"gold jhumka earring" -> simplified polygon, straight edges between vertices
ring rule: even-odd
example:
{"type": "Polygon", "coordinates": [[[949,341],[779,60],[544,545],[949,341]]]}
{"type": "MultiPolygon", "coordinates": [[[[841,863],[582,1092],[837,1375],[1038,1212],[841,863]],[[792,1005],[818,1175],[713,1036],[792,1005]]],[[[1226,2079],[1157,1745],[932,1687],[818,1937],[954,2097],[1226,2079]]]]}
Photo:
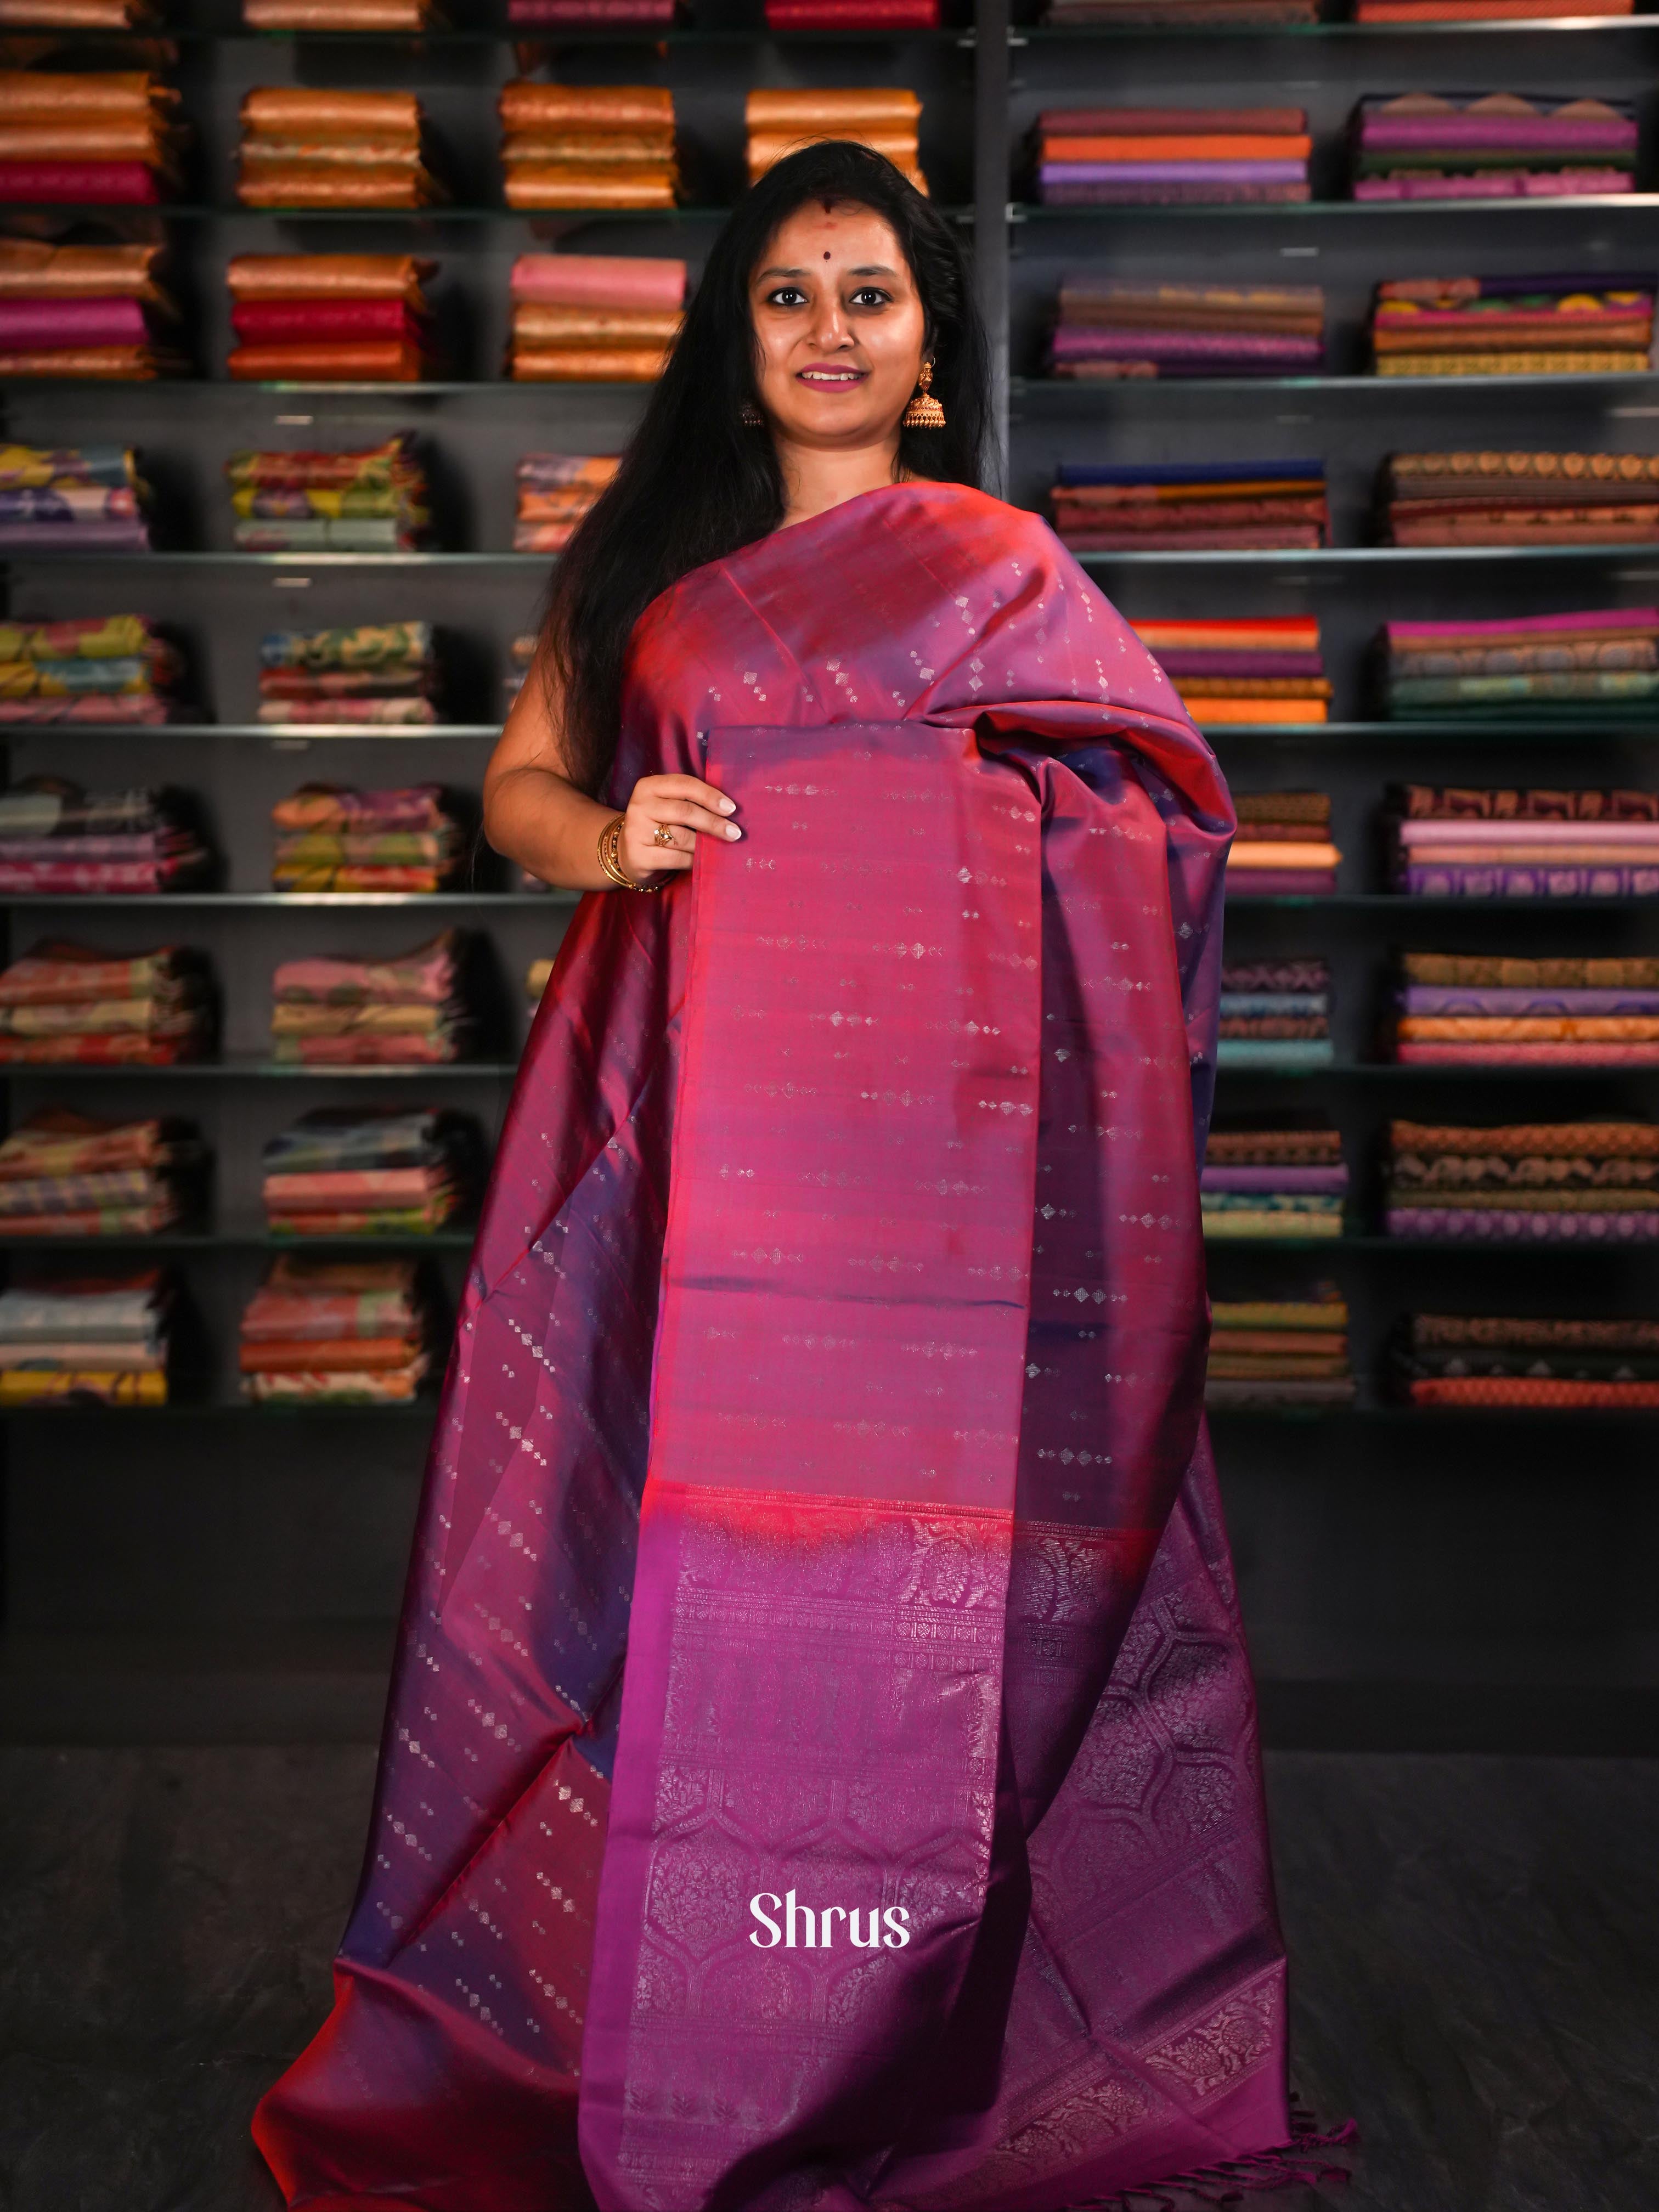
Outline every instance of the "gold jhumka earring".
{"type": "Polygon", "coordinates": [[[906,428],[941,428],[945,427],[946,418],[942,404],[931,392],[933,362],[929,360],[922,362],[916,390],[901,418],[901,427],[906,428]]]}
{"type": "Polygon", "coordinates": [[[764,419],[760,410],[751,400],[744,399],[740,404],[738,411],[739,420],[746,427],[752,428],[762,427],[764,419]]]}

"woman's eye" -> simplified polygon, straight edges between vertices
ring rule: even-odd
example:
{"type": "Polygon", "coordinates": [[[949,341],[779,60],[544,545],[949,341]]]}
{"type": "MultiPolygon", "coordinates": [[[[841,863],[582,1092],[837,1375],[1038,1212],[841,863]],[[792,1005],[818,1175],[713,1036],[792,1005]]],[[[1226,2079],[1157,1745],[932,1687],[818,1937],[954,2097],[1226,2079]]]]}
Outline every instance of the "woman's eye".
{"type": "Polygon", "coordinates": [[[879,288],[871,286],[860,288],[851,295],[852,304],[863,307],[878,307],[890,303],[890,295],[879,288]]]}
{"type": "Polygon", "coordinates": [[[775,289],[767,295],[767,304],[776,307],[793,307],[805,303],[806,295],[799,287],[783,286],[775,289]]]}

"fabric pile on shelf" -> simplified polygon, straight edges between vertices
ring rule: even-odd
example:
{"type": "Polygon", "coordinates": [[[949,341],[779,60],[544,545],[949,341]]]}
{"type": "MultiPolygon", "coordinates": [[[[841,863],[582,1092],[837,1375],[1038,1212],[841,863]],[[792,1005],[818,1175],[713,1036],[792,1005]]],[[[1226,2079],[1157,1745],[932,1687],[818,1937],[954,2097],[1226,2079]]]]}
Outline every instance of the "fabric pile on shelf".
{"type": "Polygon", "coordinates": [[[175,692],[183,678],[183,662],[175,647],[155,633],[147,618],[131,614],[44,621],[0,621],[0,725],[27,724],[158,725],[184,717],[175,692]]]}
{"type": "Polygon", "coordinates": [[[550,553],[564,550],[578,526],[615,474],[619,465],[618,457],[536,453],[522,455],[515,467],[517,504],[513,550],[516,552],[550,553]]]}
{"type": "Polygon", "coordinates": [[[419,548],[431,523],[429,495],[424,468],[416,453],[413,433],[399,433],[375,448],[352,451],[239,450],[224,464],[234,513],[234,538],[238,550],[253,552],[412,550],[419,548]]]}
{"type": "Polygon", "coordinates": [[[509,648],[510,672],[502,679],[509,706],[519,696],[533,659],[538,641],[537,633],[526,633],[514,635],[509,648]]]}
{"type": "Polygon", "coordinates": [[[32,240],[0,239],[0,376],[139,381],[187,373],[189,363],[176,344],[179,311],[155,273],[164,250],[159,245],[56,246],[32,240]]]}
{"type": "Polygon", "coordinates": [[[63,1107],[47,1107],[32,1115],[0,1145],[0,1234],[53,1236],[149,1235],[174,1227],[198,1206],[207,1156],[196,1129],[187,1122],[155,1118],[120,1122],[94,1118],[63,1107]]]}
{"type": "Polygon", "coordinates": [[[550,981],[555,963],[550,957],[533,960],[526,969],[526,986],[527,1000],[532,1010],[538,1006],[550,981]]]}
{"type": "Polygon", "coordinates": [[[511,270],[512,331],[507,374],[516,380],[598,382],[654,382],[678,331],[686,290],[686,264],[681,259],[537,252],[517,257],[511,270]]]}
{"type": "Polygon", "coordinates": [[[299,1237],[429,1234],[452,1220],[472,1197],[476,1174],[476,1132],[465,1118],[430,1109],[326,1107],[312,1110],[268,1141],[264,1149],[262,1195],[269,1226],[274,1233],[299,1237]]]}
{"type": "Polygon", "coordinates": [[[1323,461],[1263,462],[1158,464],[1112,466],[1060,463],[1052,495],[1054,526],[1064,543],[1075,552],[1172,550],[1178,550],[1311,549],[1327,545],[1330,531],[1323,461]]]}
{"type": "Polygon", "coordinates": [[[1659,1066],[1659,957],[1638,956],[1521,957],[1408,952],[1401,955],[1387,1047],[1401,1062],[1437,1066],[1659,1066]]]}
{"type": "Polygon", "coordinates": [[[65,941],[46,941],[0,971],[0,1065],[168,1065],[204,1058],[212,1045],[215,1026],[212,980],[205,954],[189,949],[166,945],[147,953],[127,957],[65,941]]]}
{"type": "Polygon", "coordinates": [[[1232,1069],[1304,1070],[1330,1066],[1334,1056],[1330,1031],[1331,985],[1328,963],[1318,956],[1273,957],[1223,963],[1218,1066],[1232,1069]]]}
{"type": "Polygon", "coordinates": [[[940,0],[765,0],[765,20],[769,28],[781,31],[836,31],[884,33],[939,28],[941,21],[940,0]]]}
{"type": "Polygon", "coordinates": [[[1291,107],[1109,107],[1044,110],[1036,125],[1036,197],[1044,204],[1069,206],[1267,204],[1304,203],[1311,198],[1308,168],[1312,145],[1305,111],[1291,107]]]}
{"type": "Polygon", "coordinates": [[[917,190],[926,194],[928,187],[919,167],[920,97],[908,88],[826,87],[808,89],[757,88],[747,93],[745,102],[748,177],[751,185],[782,157],[803,145],[826,140],[848,140],[869,147],[891,161],[917,190]]]}
{"type": "Polygon", "coordinates": [[[563,85],[516,79],[502,86],[498,100],[506,204],[515,210],[556,209],[601,210],[672,209],[679,197],[673,94],[666,87],[611,85],[563,85]]]}
{"type": "Polygon", "coordinates": [[[214,861],[182,794],[168,790],[133,789],[113,793],[89,793],[64,778],[41,775],[25,779],[0,792],[0,892],[15,894],[154,894],[198,885],[210,874],[214,861]]]}
{"type": "Polygon", "coordinates": [[[167,1402],[172,1291],[163,1270],[150,1267],[115,1274],[82,1277],[42,1273],[0,1292],[0,1407],[92,1401],[115,1406],[155,1407],[167,1402]]]}
{"type": "Polygon", "coordinates": [[[152,72],[56,72],[0,69],[0,204],[158,205],[180,187],[185,128],[179,118],[179,93],[152,72]]]}
{"type": "Polygon", "coordinates": [[[1281,27],[1313,24],[1319,20],[1318,0],[1047,0],[1042,21],[1055,27],[1071,28],[1126,27],[1176,30],[1188,28],[1248,27],[1281,27]]]}
{"type": "MultiPolygon", "coordinates": [[[[1352,20],[1359,23],[1412,25],[1536,20],[1559,16],[1562,0],[1357,0],[1352,20]]],[[[1582,6],[1575,0],[1573,14],[1585,16],[1612,17],[1628,15],[1634,11],[1634,0],[1590,0],[1582,6]]]]}
{"type": "Polygon", "coordinates": [[[1659,792],[1624,789],[1501,789],[1408,785],[1391,787],[1385,800],[1394,889],[1410,896],[1492,898],[1659,896],[1659,792]]]}
{"type": "Polygon", "coordinates": [[[459,939],[449,931],[404,955],[389,959],[313,956],[283,961],[275,970],[272,990],[272,1054],[276,1061],[313,1065],[430,1065],[459,1060],[472,1039],[473,1023],[463,991],[459,939]]]}
{"type": "Polygon", "coordinates": [[[1340,1133],[1323,1115],[1282,1112],[1273,1115],[1219,1115],[1211,1127],[1200,1184],[1203,1232],[1206,1239],[1322,1238],[1340,1237],[1349,1175],[1340,1151],[1340,1133]]]}
{"type": "Polygon", "coordinates": [[[137,454],[132,448],[112,446],[52,449],[0,444],[0,552],[147,551],[151,544],[147,520],[150,489],[138,475],[137,454]]]}
{"type": "Polygon", "coordinates": [[[437,699],[441,685],[441,671],[433,626],[422,620],[309,631],[269,632],[261,642],[258,721],[271,725],[362,724],[370,726],[432,726],[441,720],[437,699]]]}
{"type": "Polygon", "coordinates": [[[1492,1127],[1441,1126],[1396,1121],[1389,1124],[1385,1165],[1385,1233],[1399,1237],[1505,1243],[1649,1243],[1659,1237],[1659,1124],[1596,1121],[1492,1127]]]}
{"type": "Polygon", "coordinates": [[[1065,380],[1102,380],[1213,377],[1285,377],[1319,374],[1325,366],[1325,304],[1322,289],[1311,286],[1239,286],[1136,283],[1075,272],[1063,278],[1049,354],[1051,374],[1065,380]]]}
{"type": "Polygon", "coordinates": [[[239,1350],[241,1393],[256,1404],[397,1404],[411,1402],[430,1368],[437,1322],[422,1286],[416,1261],[392,1258],[327,1260],[311,1255],[283,1253],[276,1257],[241,1319],[239,1350]]]}
{"type": "Polygon", "coordinates": [[[1341,852],[1331,840],[1331,799],[1328,792],[1303,790],[1232,793],[1239,825],[1228,854],[1225,890],[1229,897],[1328,896],[1334,895],[1341,852]]]}
{"type": "Polygon", "coordinates": [[[447,27],[443,13],[428,0],[242,0],[243,21],[248,29],[266,31],[373,33],[420,33],[447,27]]]}
{"type": "Polygon", "coordinates": [[[1342,1407],[1352,1402],[1356,1388],[1349,1360],[1347,1305],[1334,1285],[1316,1285],[1310,1297],[1290,1300],[1212,1301],[1212,1332],[1205,1394],[1206,1407],[1212,1411],[1267,1411],[1342,1407]]]}
{"type": "Polygon", "coordinates": [[[238,198],[246,206],[265,209],[410,209],[434,205],[448,197],[427,165],[423,149],[425,119],[416,94],[393,91],[348,91],[298,87],[266,86],[252,88],[242,97],[238,198]]]}
{"type": "Polygon", "coordinates": [[[1324,672],[1317,617],[1293,617],[1213,620],[1133,619],[1131,626],[1170,679],[1188,711],[1202,727],[1324,724],[1333,689],[1324,672]]]}
{"type": "Polygon", "coordinates": [[[1462,719],[1472,716],[1583,718],[1587,708],[1596,708],[1599,719],[1621,708],[1648,708],[1659,693],[1659,608],[1617,608],[1479,621],[1389,623],[1381,637],[1384,711],[1392,718],[1462,719]]]}
{"type": "Polygon", "coordinates": [[[465,857],[467,836],[435,784],[372,791],[311,782],[279,801],[271,814],[276,838],[271,883],[278,890],[436,892],[453,882],[465,857]]]}
{"type": "Polygon", "coordinates": [[[1632,190],[1638,131],[1631,102],[1578,96],[1554,98],[1500,92],[1461,95],[1415,92],[1363,97],[1351,118],[1355,198],[1363,201],[1472,200],[1628,192],[1632,190]]]}
{"type": "Polygon", "coordinates": [[[1379,489],[1384,539],[1399,545],[1565,545],[1659,543],[1659,456],[1635,453],[1456,451],[1392,454],[1385,462],[1379,489]]]}
{"type": "Polygon", "coordinates": [[[1390,1348],[1389,1378],[1395,1395],[1408,1404],[1428,1407],[1607,1411],[1659,1409],[1659,1318],[1555,1318],[1417,1313],[1406,1316],[1390,1348]]]}
{"type": "Polygon", "coordinates": [[[149,0],[0,0],[0,31],[54,29],[115,32],[156,27],[158,13],[149,0]]]}
{"type": "Polygon", "coordinates": [[[1607,276],[1595,275],[1438,278],[1391,281],[1378,285],[1370,330],[1376,374],[1384,376],[1447,376],[1632,373],[1647,370],[1653,336],[1654,279],[1650,276],[1607,276]]]}
{"type": "Polygon", "coordinates": [[[227,280],[234,300],[230,319],[236,343],[226,365],[231,377],[245,380],[310,382],[415,382],[434,371],[429,310],[422,288],[437,266],[432,260],[404,254],[237,254],[228,265],[227,280]]]}
{"type": "Polygon", "coordinates": [[[678,0],[507,0],[507,21],[510,31],[529,31],[568,27],[672,27],[683,14],[678,0]]]}

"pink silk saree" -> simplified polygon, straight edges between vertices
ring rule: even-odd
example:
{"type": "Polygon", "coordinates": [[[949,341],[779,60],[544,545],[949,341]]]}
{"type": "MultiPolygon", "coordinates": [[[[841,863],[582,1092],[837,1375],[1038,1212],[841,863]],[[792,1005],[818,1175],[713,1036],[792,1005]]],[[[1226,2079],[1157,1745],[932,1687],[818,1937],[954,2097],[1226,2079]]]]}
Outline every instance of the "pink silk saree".
{"type": "Polygon", "coordinates": [[[362,1887],[337,1961],[332,2017],[258,2109],[255,2136],[293,2206],[462,2212],[866,2207],[1041,2212],[1224,2164],[1251,2186],[1289,2178],[1284,1977],[1261,1797],[1253,1699],[1200,1404],[1208,1328],[1196,1172],[1213,1075],[1223,870],[1234,817],[1216,763],[1160,670],[1041,521],[963,488],[910,484],[869,494],[691,574],[647,611],[635,640],[614,793],[649,771],[702,772],[735,797],[745,834],[657,896],[590,896],[568,931],[519,1076],[477,1244],[431,1453],[362,1887]]]}

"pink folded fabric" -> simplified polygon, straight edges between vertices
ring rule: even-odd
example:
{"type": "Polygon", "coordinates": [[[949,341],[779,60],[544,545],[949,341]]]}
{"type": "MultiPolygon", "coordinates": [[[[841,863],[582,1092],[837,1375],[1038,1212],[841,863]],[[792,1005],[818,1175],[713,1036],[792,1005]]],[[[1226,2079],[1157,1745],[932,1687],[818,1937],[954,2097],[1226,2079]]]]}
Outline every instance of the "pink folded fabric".
{"type": "Polygon", "coordinates": [[[592,256],[569,254],[536,254],[519,256],[513,264],[510,283],[513,300],[574,307],[609,307],[677,313],[684,302],[687,268],[684,260],[626,256],[592,256]]]}
{"type": "Polygon", "coordinates": [[[0,161],[0,202],[54,204],[160,204],[163,198],[154,171],[138,161],[0,161]]]}
{"type": "Polygon", "coordinates": [[[417,345],[426,337],[427,325],[401,301],[394,299],[249,301],[233,305],[230,323],[238,339],[257,344],[308,344],[318,341],[383,339],[417,345]]]}
{"type": "Polygon", "coordinates": [[[86,345],[143,345],[149,337],[141,302],[132,298],[40,297],[33,299],[0,298],[0,350],[24,351],[86,345]]]}

